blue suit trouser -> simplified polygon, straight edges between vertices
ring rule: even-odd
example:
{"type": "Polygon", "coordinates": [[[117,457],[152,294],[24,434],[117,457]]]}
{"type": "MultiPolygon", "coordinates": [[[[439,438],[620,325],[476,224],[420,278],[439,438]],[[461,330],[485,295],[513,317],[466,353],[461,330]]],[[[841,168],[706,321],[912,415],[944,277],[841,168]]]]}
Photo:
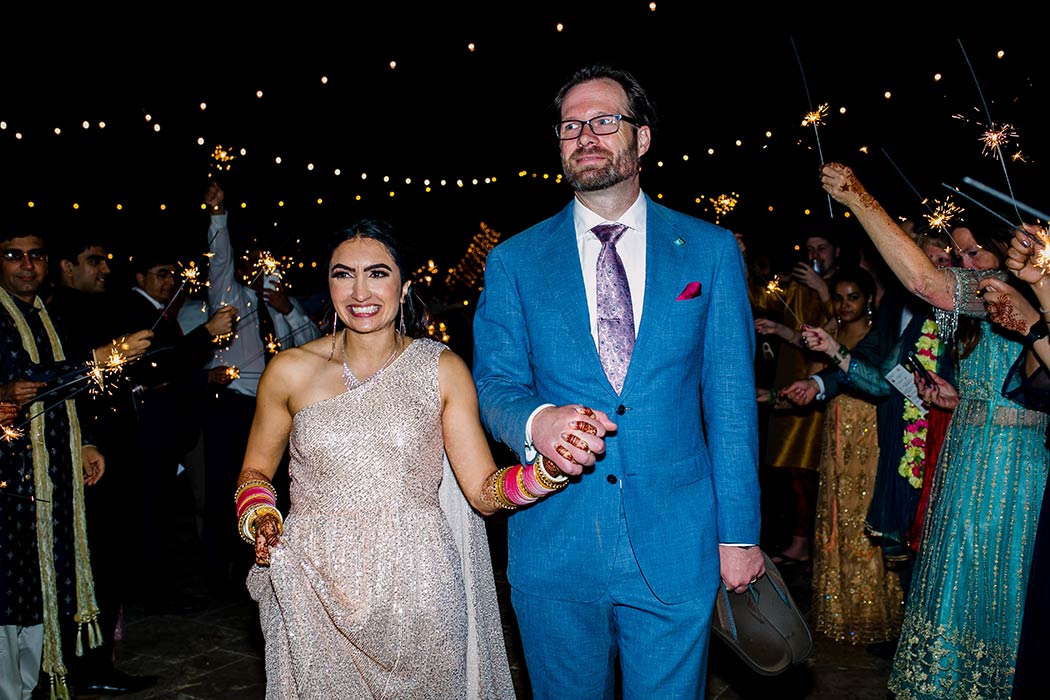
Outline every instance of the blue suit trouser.
{"type": "MultiPolygon", "coordinates": [[[[634,556],[621,506],[614,566],[607,590],[596,600],[587,602],[558,600],[544,595],[534,596],[512,588],[512,601],[518,624],[534,700],[612,700],[615,691],[618,660],[623,700],[697,700],[704,697],[710,626],[716,589],[698,592],[696,599],[670,606],[658,600],[647,584],[634,556]]],[[[550,581],[553,594],[573,581],[550,581]]]]}

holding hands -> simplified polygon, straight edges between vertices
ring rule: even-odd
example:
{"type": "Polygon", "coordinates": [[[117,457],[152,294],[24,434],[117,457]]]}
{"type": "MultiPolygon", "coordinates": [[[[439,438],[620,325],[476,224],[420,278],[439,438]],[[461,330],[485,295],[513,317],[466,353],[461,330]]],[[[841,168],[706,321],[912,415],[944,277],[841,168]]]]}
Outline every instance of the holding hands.
{"type": "Polygon", "coordinates": [[[562,473],[570,475],[580,475],[584,467],[594,465],[597,454],[604,453],[604,437],[607,432],[615,431],[617,427],[604,412],[577,405],[544,408],[535,415],[531,429],[533,442],[537,450],[557,466],[562,473]]]}

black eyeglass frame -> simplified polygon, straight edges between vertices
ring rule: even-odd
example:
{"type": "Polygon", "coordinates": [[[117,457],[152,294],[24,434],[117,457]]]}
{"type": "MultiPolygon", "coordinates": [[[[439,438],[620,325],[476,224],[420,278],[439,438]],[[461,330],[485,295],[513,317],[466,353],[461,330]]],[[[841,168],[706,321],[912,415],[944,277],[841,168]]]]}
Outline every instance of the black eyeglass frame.
{"type": "Polygon", "coordinates": [[[0,252],[0,258],[8,262],[20,262],[27,257],[34,262],[43,262],[48,260],[48,251],[44,248],[35,248],[27,250],[16,248],[8,248],[0,252]]]}
{"type": "Polygon", "coordinates": [[[559,140],[571,140],[579,138],[584,132],[583,127],[585,126],[589,127],[595,136],[611,135],[617,133],[620,129],[620,122],[626,122],[637,127],[642,125],[640,121],[635,118],[620,114],[605,114],[598,115],[588,120],[577,120],[573,119],[560,121],[553,125],[556,136],[559,140]],[[616,130],[603,134],[599,134],[595,129],[592,122],[596,120],[604,119],[610,117],[615,118],[616,130]],[[579,132],[573,136],[561,136],[561,128],[563,124],[579,124],[579,132]]]}

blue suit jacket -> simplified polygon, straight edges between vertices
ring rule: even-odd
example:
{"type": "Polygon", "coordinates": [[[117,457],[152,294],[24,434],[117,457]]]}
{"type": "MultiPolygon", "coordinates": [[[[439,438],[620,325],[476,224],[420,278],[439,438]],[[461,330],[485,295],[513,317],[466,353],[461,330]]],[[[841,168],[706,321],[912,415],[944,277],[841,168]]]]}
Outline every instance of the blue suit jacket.
{"type": "Polygon", "coordinates": [[[661,600],[670,604],[712,594],[719,579],[718,543],[758,543],[760,527],[753,361],[755,338],[742,257],[730,231],[646,200],[647,222],[645,297],[639,332],[622,393],[619,397],[606,379],[592,336],[574,228],[572,203],[554,216],[497,245],[487,257],[484,286],[474,318],[474,368],[483,422],[492,435],[523,457],[526,419],[539,405],[580,403],[606,412],[619,426],[596,465],[563,490],[509,516],[508,580],[522,591],[580,601],[596,600],[606,588],[614,558],[621,498],[635,557],[650,587],[661,600]],[[689,282],[701,283],[699,297],[677,300],[689,282]]]}

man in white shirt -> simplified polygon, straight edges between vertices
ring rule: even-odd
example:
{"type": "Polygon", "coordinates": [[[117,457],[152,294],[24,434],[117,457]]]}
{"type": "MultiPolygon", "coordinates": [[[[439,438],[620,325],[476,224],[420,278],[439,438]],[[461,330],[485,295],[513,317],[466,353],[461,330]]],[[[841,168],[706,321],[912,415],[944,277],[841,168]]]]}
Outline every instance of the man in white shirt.
{"type": "MultiPolygon", "coordinates": [[[[224,191],[213,181],[204,196],[210,212],[208,235],[208,308],[211,312],[228,304],[240,309],[235,333],[227,344],[218,346],[209,367],[233,367],[236,378],[225,385],[211,384],[204,428],[206,474],[203,534],[206,548],[207,578],[213,594],[221,596],[232,593],[245,596],[244,579],[252,561],[251,551],[244,548],[237,535],[232,499],[254,416],[257,388],[268,359],[282,348],[294,347],[319,337],[321,333],[317,325],[280,283],[264,285],[264,275],[253,269],[242,256],[237,256],[231,241],[224,202],[224,191]]],[[[281,495],[286,486],[286,474],[274,481],[281,495]]]]}

